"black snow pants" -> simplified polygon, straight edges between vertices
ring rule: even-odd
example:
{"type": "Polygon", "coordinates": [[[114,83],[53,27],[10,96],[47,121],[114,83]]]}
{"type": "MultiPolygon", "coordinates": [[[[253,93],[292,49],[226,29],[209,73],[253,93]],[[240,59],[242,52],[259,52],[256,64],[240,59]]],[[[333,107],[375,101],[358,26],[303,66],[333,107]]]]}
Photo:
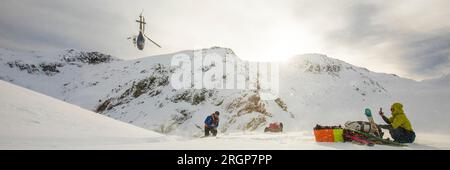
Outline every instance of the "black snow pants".
{"type": "Polygon", "coordinates": [[[415,136],[416,138],[415,132],[406,130],[406,129],[399,127],[395,129],[390,125],[381,125],[378,127],[389,130],[389,132],[391,136],[394,140],[395,142],[402,143],[413,143],[415,140],[415,136]]]}
{"type": "Polygon", "coordinates": [[[413,143],[416,137],[415,132],[406,130],[406,129],[400,127],[396,129],[390,129],[389,131],[391,136],[394,140],[395,141],[401,143],[413,143]]]}
{"type": "Polygon", "coordinates": [[[210,131],[214,137],[215,136],[217,135],[217,129],[214,127],[205,127],[205,131],[204,129],[205,133],[205,136],[209,136],[210,135],[210,131]]]}

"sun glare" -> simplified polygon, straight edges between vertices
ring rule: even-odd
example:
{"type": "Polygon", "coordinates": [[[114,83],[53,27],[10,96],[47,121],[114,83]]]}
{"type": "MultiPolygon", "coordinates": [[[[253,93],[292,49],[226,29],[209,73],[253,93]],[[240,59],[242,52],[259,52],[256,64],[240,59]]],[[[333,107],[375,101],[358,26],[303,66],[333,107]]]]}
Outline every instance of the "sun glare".
{"type": "Polygon", "coordinates": [[[268,41],[263,46],[267,48],[261,49],[261,55],[258,60],[271,61],[285,61],[294,56],[297,55],[310,52],[314,52],[314,45],[316,44],[316,40],[314,40],[313,35],[308,33],[307,31],[300,26],[292,25],[280,27],[273,29],[269,32],[267,37],[268,41]]]}

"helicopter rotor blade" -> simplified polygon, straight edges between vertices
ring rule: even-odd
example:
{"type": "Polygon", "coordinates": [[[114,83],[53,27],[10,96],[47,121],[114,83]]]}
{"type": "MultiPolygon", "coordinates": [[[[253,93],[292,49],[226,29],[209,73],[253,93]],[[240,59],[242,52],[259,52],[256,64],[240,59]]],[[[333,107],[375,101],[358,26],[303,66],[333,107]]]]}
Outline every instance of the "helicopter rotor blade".
{"type": "Polygon", "coordinates": [[[146,22],[145,24],[145,18],[143,16],[142,20],[143,18],[142,22],[143,20],[142,31],[145,32],[145,26],[146,22]]]}
{"type": "Polygon", "coordinates": [[[147,36],[144,34],[145,37],[154,44],[160,48],[163,48],[161,46],[152,40],[147,36]]]}

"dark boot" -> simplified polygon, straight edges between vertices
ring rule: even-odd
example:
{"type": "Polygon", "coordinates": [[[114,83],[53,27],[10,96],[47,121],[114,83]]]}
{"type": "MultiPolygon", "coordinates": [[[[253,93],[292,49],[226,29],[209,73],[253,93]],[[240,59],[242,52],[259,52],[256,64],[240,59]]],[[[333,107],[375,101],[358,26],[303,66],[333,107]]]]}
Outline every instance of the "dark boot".
{"type": "Polygon", "coordinates": [[[205,132],[205,137],[209,136],[210,135],[210,131],[211,129],[207,127],[206,126],[204,130],[205,132]]]}
{"type": "Polygon", "coordinates": [[[217,135],[217,129],[216,128],[212,128],[211,131],[212,135],[215,136],[217,135]]]}

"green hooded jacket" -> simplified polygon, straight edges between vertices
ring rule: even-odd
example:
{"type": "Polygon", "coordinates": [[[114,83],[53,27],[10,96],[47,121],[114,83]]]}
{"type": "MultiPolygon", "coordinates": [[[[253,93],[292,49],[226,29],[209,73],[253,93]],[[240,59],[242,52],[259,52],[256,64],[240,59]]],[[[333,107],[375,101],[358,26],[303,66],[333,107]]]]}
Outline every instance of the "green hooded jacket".
{"type": "Polygon", "coordinates": [[[406,116],[403,110],[403,105],[400,103],[395,103],[391,106],[392,112],[392,117],[389,118],[389,122],[390,121],[393,128],[395,129],[399,127],[401,127],[409,131],[413,131],[412,125],[406,116]]]}

